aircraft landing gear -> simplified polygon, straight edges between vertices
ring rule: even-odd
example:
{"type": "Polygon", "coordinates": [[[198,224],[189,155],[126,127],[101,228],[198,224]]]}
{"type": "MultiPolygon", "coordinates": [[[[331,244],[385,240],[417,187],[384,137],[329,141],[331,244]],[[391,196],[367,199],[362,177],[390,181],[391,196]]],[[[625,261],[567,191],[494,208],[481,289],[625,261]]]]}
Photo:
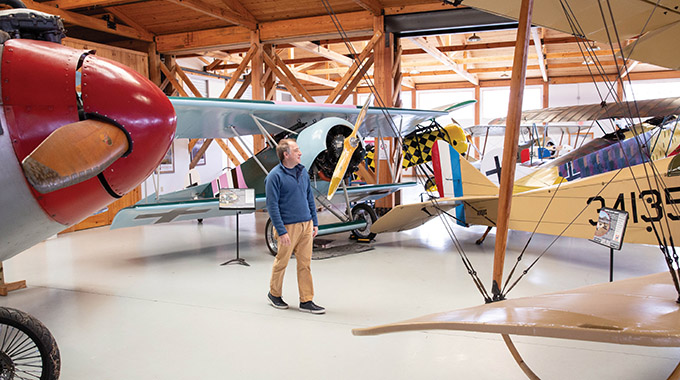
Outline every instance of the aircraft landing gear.
{"type": "Polygon", "coordinates": [[[27,378],[45,380],[58,380],[60,372],[60,356],[56,341],[47,328],[37,319],[24,312],[10,308],[0,307],[0,380],[22,379],[27,378]]]}
{"type": "Polygon", "coordinates": [[[278,251],[277,240],[274,233],[274,227],[271,219],[268,219],[266,223],[265,230],[265,239],[267,247],[269,251],[272,256],[276,256],[278,251]]]}
{"type": "Polygon", "coordinates": [[[492,226],[488,226],[486,231],[484,233],[482,237],[475,242],[475,244],[480,245],[481,245],[491,230],[492,228],[492,226]]]}
{"type": "Polygon", "coordinates": [[[367,224],[364,228],[352,230],[352,234],[358,241],[359,239],[371,241],[377,234],[370,232],[371,227],[373,223],[377,220],[377,215],[373,208],[367,204],[363,203],[359,203],[354,206],[351,211],[353,221],[358,220],[364,220],[367,224]]]}

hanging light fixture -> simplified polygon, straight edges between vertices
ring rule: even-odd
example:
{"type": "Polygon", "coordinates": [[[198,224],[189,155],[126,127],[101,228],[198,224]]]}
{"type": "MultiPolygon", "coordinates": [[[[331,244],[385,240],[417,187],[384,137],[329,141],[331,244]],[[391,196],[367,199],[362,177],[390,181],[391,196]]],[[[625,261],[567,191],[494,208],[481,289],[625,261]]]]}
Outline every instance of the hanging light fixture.
{"type": "Polygon", "coordinates": [[[476,33],[473,33],[473,35],[469,37],[468,37],[467,41],[470,42],[477,42],[481,41],[481,37],[477,36],[476,33]]]}

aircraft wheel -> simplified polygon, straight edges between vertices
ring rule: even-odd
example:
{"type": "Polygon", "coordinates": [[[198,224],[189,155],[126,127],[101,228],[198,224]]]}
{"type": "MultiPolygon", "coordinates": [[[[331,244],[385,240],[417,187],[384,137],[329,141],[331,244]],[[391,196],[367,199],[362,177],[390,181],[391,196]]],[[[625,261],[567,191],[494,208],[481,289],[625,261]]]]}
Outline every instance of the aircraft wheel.
{"type": "Polygon", "coordinates": [[[352,215],[352,220],[364,220],[368,223],[365,228],[352,230],[352,233],[359,238],[366,239],[373,239],[377,234],[370,232],[371,227],[373,223],[377,220],[377,215],[373,208],[368,205],[369,204],[361,203],[354,206],[351,211],[352,215]]]}
{"type": "Polygon", "coordinates": [[[278,251],[277,240],[274,232],[275,230],[271,219],[268,219],[266,223],[265,230],[265,238],[266,244],[272,256],[276,256],[278,251]]]}
{"type": "Polygon", "coordinates": [[[0,380],[27,379],[55,380],[59,378],[60,370],[60,356],[58,347],[54,338],[46,327],[37,319],[24,312],[10,308],[0,307],[0,380]]]}

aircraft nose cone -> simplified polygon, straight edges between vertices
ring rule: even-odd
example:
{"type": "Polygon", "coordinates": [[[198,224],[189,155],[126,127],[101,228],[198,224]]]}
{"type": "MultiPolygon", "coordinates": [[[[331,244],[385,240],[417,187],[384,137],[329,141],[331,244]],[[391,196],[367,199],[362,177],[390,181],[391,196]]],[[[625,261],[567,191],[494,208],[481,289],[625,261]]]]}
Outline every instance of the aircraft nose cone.
{"type": "Polygon", "coordinates": [[[92,55],[85,57],[81,71],[81,83],[83,107],[86,114],[95,114],[118,123],[129,135],[132,146],[127,155],[119,159],[107,168],[103,174],[111,189],[118,195],[127,193],[148,177],[159,164],[173,141],[176,127],[176,117],[174,109],[167,97],[156,85],[132,69],[110,60],[92,55]]]}

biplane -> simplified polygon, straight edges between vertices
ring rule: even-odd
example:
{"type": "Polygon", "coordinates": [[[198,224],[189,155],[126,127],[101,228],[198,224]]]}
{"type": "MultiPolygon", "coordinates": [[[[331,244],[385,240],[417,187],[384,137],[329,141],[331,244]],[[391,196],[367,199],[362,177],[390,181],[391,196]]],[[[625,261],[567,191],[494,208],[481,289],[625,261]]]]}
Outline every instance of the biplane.
{"type": "MultiPolygon", "coordinates": [[[[594,159],[588,163],[594,171],[569,181],[559,171],[558,183],[514,194],[507,221],[507,227],[565,236],[593,236],[597,211],[607,205],[628,212],[631,220],[625,232],[625,241],[658,245],[670,272],[550,294],[506,300],[507,292],[515,286],[510,280],[517,265],[500,288],[505,245],[496,253],[501,259],[494,262],[493,299],[489,297],[473,269],[467,268],[486,301],[485,305],[431,315],[382,326],[353,329],[354,335],[373,335],[392,332],[434,329],[500,333],[517,363],[529,378],[539,378],[524,362],[509,335],[527,335],[646,346],[680,347],[680,264],[675,249],[674,235],[679,231],[680,209],[680,157],[671,145],[664,148],[664,158],[651,159],[655,143],[662,134],[675,135],[674,131],[662,130],[655,136],[645,128],[633,129],[635,146],[626,146],[624,137],[618,136],[610,149],[599,149],[581,157],[594,159]],[[623,154],[625,166],[616,158],[616,149],[623,154]],[[632,164],[633,155],[639,155],[640,163],[632,164]],[[500,276],[496,277],[496,263],[500,263],[500,276]]],[[[463,4],[515,19],[521,18],[520,29],[527,33],[531,23],[566,32],[578,37],[619,46],[619,41],[637,37],[636,41],[619,50],[624,57],[676,68],[680,65],[677,50],[666,48],[672,44],[680,14],[671,4],[631,0],[613,2],[587,1],[542,1],[533,3],[533,19],[527,1],[465,0],[463,4]]],[[[461,205],[472,212],[464,217],[487,221],[497,217],[498,188],[457,154],[446,149],[453,175],[451,180],[454,196],[433,201],[428,205],[419,205],[422,212],[437,214],[461,205]]],[[[641,107],[623,103],[627,119],[639,118],[647,112],[641,107]]],[[[679,378],[679,364],[668,378],[679,378]]],[[[558,163],[545,171],[555,173],[559,167],[558,163]]],[[[535,261],[527,265],[520,278],[534,265],[535,261]]],[[[382,217],[372,228],[379,230],[382,217]]],[[[611,107],[602,107],[608,116],[611,107]]],[[[673,116],[677,111],[660,114],[673,116]]],[[[657,100],[648,105],[663,103],[657,100]]],[[[515,106],[520,109],[521,99],[515,106]]]]}
{"type": "MultiPolygon", "coordinates": [[[[420,123],[446,115],[458,106],[449,106],[442,110],[389,109],[367,106],[364,121],[358,119],[363,108],[355,106],[217,99],[170,98],[178,117],[177,138],[240,138],[250,135],[264,135],[268,142],[268,146],[237,167],[209,183],[159,196],[153,195],[128,208],[118,211],[111,228],[117,228],[230,215],[235,215],[236,210],[220,210],[216,194],[220,188],[246,187],[255,189],[257,210],[265,207],[264,178],[278,162],[274,148],[279,139],[291,136],[295,138],[303,153],[302,164],[309,170],[318,205],[330,211],[340,221],[319,226],[319,235],[350,231],[358,238],[370,239],[376,235],[371,232],[371,224],[377,220],[376,212],[365,202],[376,200],[402,188],[417,185],[413,182],[387,184],[346,186],[336,180],[335,187],[342,185],[341,191],[329,190],[333,178],[344,179],[354,172],[363,161],[365,150],[362,138],[368,136],[396,137],[412,133],[420,123]],[[358,134],[359,146],[349,155],[339,176],[335,172],[345,153],[343,143],[353,132],[358,134]],[[333,204],[344,204],[339,208],[333,204]]],[[[265,239],[272,254],[277,250],[272,223],[268,221],[265,230],[265,239]]]]}
{"type": "MultiPolygon", "coordinates": [[[[657,205],[660,201],[670,205],[676,190],[670,185],[664,194],[634,189],[624,190],[617,185],[623,178],[618,176],[614,181],[617,191],[598,192],[590,184],[599,181],[573,181],[673,156],[680,150],[680,131],[676,128],[677,120],[672,114],[680,109],[680,98],[643,100],[637,104],[641,111],[640,118],[650,118],[644,122],[608,134],[562,156],[544,163],[529,174],[515,180],[513,202],[520,202],[510,217],[510,229],[584,238],[592,237],[590,227],[594,225],[590,210],[607,206],[631,212],[633,221],[625,241],[633,243],[656,244],[656,238],[652,231],[638,231],[638,227],[650,219],[661,219],[654,210],[646,210],[645,203],[657,205]],[[550,209],[539,208],[544,215],[533,212],[542,199],[551,202],[550,209]],[[580,211],[581,218],[563,211],[571,209],[580,211]],[[578,202],[589,207],[582,211],[578,202]],[[562,190],[554,196],[556,187],[562,190]],[[542,223],[535,225],[540,218],[542,223]]],[[[456,223],[462,226],[479,225],[496,226],[496,200],[487,198],[498,194],[497,184],[482,176],[461,156],[444,144],[437,144],[433,150],[435,176],[440,197],[437,204],[448,209],[456,208],[456,223]]],[[[607,114],[615,118],[623,117],[632,104],[622,103],[604,107],[600,104],[525,111],[523,115],[524,122],[555,122],[596,120],[607,114]]],[[[419,226],[438,215],[429,211],[430,201],[398,206],[373,225],[372,230],[376,233],[399,231],[419,226]]],[[[496,124],[505,122],[499,119],[496,124]]]]}

